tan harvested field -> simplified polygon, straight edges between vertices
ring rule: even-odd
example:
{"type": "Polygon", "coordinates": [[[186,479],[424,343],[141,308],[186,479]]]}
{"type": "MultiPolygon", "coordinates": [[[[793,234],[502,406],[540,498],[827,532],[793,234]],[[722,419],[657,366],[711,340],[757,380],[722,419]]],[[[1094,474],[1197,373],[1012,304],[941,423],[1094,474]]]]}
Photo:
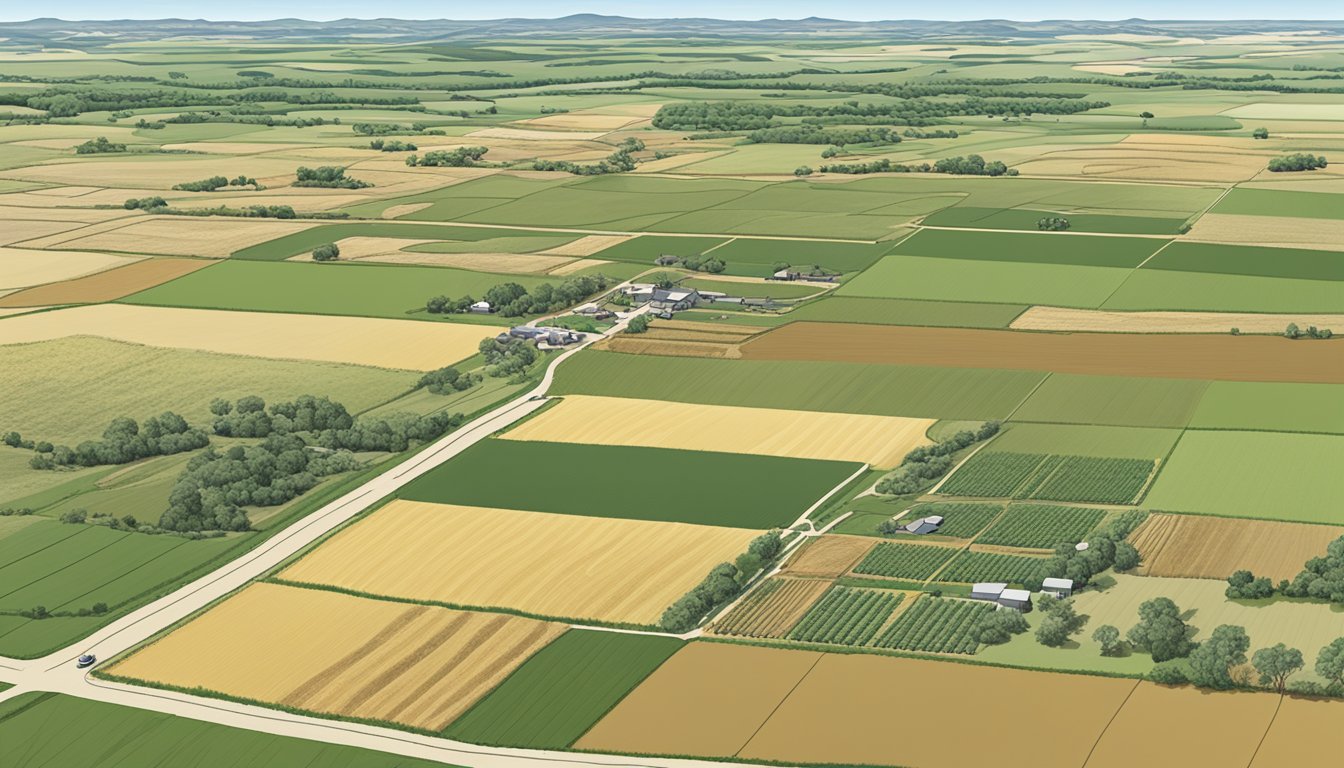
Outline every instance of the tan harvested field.
{"type": "Polygon", "coordinates": [[[1303,327],[1338,327],[1344,324],[1344,314],[1276,314],[1154,311],[1111,311],[1035,306],[1029,308],[1011,323],[1011,329],[1030,330],[1153,334],[1226,333],[1237,327],[1240,332],[1278,334],[1291,322],[1303,327]]]}
{"type": "Polygon", "coordinates": [[[524,274],[543,273],[569,263],[573,258],[535,254],[520,254],[491,252],[469,253],[438,253],[407,251],[400,251],[366,257],[361,260],[382,263],[410,264],[448,267],[497,273],[524,274]]]}
{"type": "Polygon", "coordinates": [[[647,122],[648,118],[635,116],[574,112],[574,113],[547,115],[541,117],[518,121],[516,125],[549,130],[568,131],[608,132],[624,128],[638,122],[647,122]]]}
{"type": "MultiPolygon", "coordinates": [[[[44,164],[0,171],[0,177],[60,184],[114,187],[132,182],[135,188],[146,190],[169,190],[173,185],[217,175],[236,175],[239,171],[237,158],[200,156],[183,159],[148,156],[155,159],[102,159],[44,164]]],[[[297,168],[303,161],[266,157],[254,157],[247,161],[248,175],[254,176],[266,186],[273,187],[292,181],[297,168]]]]}
{"type": "Polygon", "coordinates": [[[399,723],[427,730],[439,731],[510,674],[519,664],[566,630],[566,626],[501,614],[478,613],[366,599],[330,592],[256,582],[196,619],[112,667],[112,673],[151,682],[212,691],[312,711],[399,723]]]}
{"type": "Polygon", "coordinates": [[[1337,700],[1316,700],[1285,696],[1249,768],[1326,768],[1337,763],[1337,735],[1344,724],[1344,703],[1337,700]]]}
{"type": "Polygon", "coordinates": [[[1231,624],[1245,627],[1253,650],[1281,642],[1302,650],[1306,667],[1294,679],[1316,679],[1313,670],[1317,651],[1341,635],[1341,615],[1328,604],[1279,601],[1255,605],[1233,602],[1225,597],[1226,583],[1210,579],[1174,578],[1117,574],[1115,585],[1102,591],[1086,591],[1074,597],[1078,613],[1090,615],[1089,627],[1109,624],[1126,629],[1136,623],[1139,607],[1143,602],[1158,597],[1168,597],[1188,614],[1187,622],[1198,630],[1192,639],[1202,642],[1218,625],[1231,624]]]}
{"type": "Polygon", "coordinates": [[[75,251],[47,251],[0,247],[0,290],[11,290],[61,281],[133,263],[133,258],[98,253],[75,251]]]}
{"type": "Polygon", "coordinates": [[[751,332],[743,332],[738,328],[734,327],[733,331],[725,333],[710,326],[704,327],[693,327],[703,324],[697,323],[683,323],[678,326],[668,325],[669,321],[660,321],[651,326],[645,333],[645,338],[649,340],[664,340],[717,343],[731,345],[744,341],[755,334],[751,332]]]}
{"type": "Polygon", "coordinates": [[[563,276],[570,275],[590,267],[598,267],[612,262],[604,260],[584,258],[579,258],[551,269],[548,274],[559,276],[563,276]]]}
{"type": "Polygon", "coordinates": [[[1282,337],[1214,335],[1062,334],[1026,333],[1011,331],[794,322],[760,335],[741,345],[741,358],[761,360],[802,360],[1029,370],[1100,375],[1275,382],[1344,383],[1344,356],[1338,349],[1344,342],[1299,343],[1282,337]]]}
{"type": "Polygon", "coordinates": [[[0,344],[11,344],[79,336],[94,336],[151,346],[191,349],[249,356],[336,362],[405,370],[432,370],[475,354],[480,341],[496,332],[492,327],[402,320],[175,308],[110,304],[99,304],[10,318],[0,328],[0,344]]]}
{"type": "Polygon", "coordinates": [[[1030,160],[1015,166],[1023,175],[1050,176],[1074,176],[1157,181],[1200,181],[1229,183],[1250,180],[1264,169],[1265,157],[1229,152],[1191,152],[1191,147],[1181,150],[1173,147],[1165,151],[1161,147],[1138,146],[1134,147],[1072,149],[1048,153],[1039,159],[1030,160]]]}
{"type": "Polygon", "coordinates": [[[991,765],[1009,768],[1077,768],[1085,763],[1089,750],[1136,684],[1133,680],[1058,674],[871,655],[831,654],[702,642],[689,644],[655,672],[575,745],[581,749],[642,753],[736,757],[785,763],[828,763],[918,766],[922,768],[960,768],[991,765]],[[973,738],[961,737],[944,727],[892,727],[893,712],[954,713],[965,709],[969,701],[988,715],[977,721],[973,738]],[[1019,738],[1024,723],[1052,722],[1048,747],[1038,740],[1019,738]]]}
{"type": "Polygon", "coordinates": [[[573,745],[578,749],[631,753],[731,756],[736,754],[791,690],[823,656],[818,652],[776,649],[721,643],[692,642],[676,653],[573,745]]]}
{"type": "Polygon", "coordinates": [[[1101,737],[1086,764],[1087,768],[1131,768],[1135,766],[1242,766],[1249,764],[1274,716],[1281,697],[1273,693],[1207,692],[1191,687],[1166,687],[1142,681],[1101,737]]]}
{"type": "Polygon", "coordinates": [[[253,219],[208,219],[180,216],[166,216],[141,219],[111,230],[72,238],[61,243],[62,247],[123,252],[212,257],[227,257],[237,250],[311,228],[314,224],[308,223],[253,219]]]}
{"type": "Polygon", "coordinates": [[[728,341],[740,341],[761,333],[765,329],[726,324],[721,324],[699,321],[665,320],[660,319],[650,329],[656,329],[697,332],[714,335],[718,338],[728,341]]]}
{"type": "MultiPolygon", "coordinates": [[[[407,238],[355,236],[339,239],[335,244],[340,248],[340,258],[344,260],[356,260],[399,253],[402,249],[415,245],[419,245],[436,241],[431,240],[407,238]]],[[[311,260],[311,254],[298,254],[288,260],[311,260]]]]}
{"type": "Polygon", "coordinates": [[[468,138],[504,139],[519,141],[562,141],[566,142],[583,141],[591,141],[599,138],[607,132],[606,130],[584,132],[580,131],[562,131],[519,128],[496,127],[478,130],[467,134],[468,138]]]}
{"type": "Polygon", "coordinates": [[[709,405],[609,397],[569,395],[556,406],[502,435],[508,439],[705,450],[708,446],[717,451],[802,458],[861,461],[879,467],[894,467],[910,450],[930,442],[925,434],[935,420],[910,418],[709,405]]]}
{"type": "Polygon", "coordinates": [[[834,578],[846,573],[868,553],[878,540],[868,537],[837,535],[832,534],[817,538],[805,546],[785,564],[785,571],[790,574],[834,578]]]}
{"type": "MultiPolygon", "coordinates": [[[[48,236],[76,229],[84,225],[79,222],[40,220],[18,220],[10,218],[1,218],[6,224],[0,233],[0,246],[5,246],[36,238],[48,236]]],[[[0,218],[5,214],[0,213],[0,218]]]]}
{"type": "Polygon", "coordinates": [[[715,620],[709,629],[713,634],[759,638],[780,638],[787,634],[815,602],[830,586],[830,581],[818,579],[796,579],[776,577],[766,582],[729,612],[715,620]]]}
{"type": "Polygon", "coordinates": [[[397,500],[339,534],[282,573],[282,578],[380,595],[482,607],[500,607],[538,615],[654,625],[665,609],[702,580],[712,567],[742,553],[759,531],[721,527],[480,508],[397,500]]]}
{"type": "Polygon", "coordinates": [[[1269,577],[1275,582],[1296,577],[1307,560],[1323,555],[1330,543],[1344,535],[1344,528],[1334,526],[1188,515],[1153,514],[1129,537],[1144,558],[1138,574],[1154,576],[1225,579],[1237,570],[1248,569],[1256,575],[1269,577]]]}
{"type": "Polygon", "coordinates": [[[537,252],[542,254],[555,256],[586,257],[605,249],[624,242],[633,237],[629,235],[587,235],[565,244],[537,252]]]}
{"type": "Polygon", "coordinates": [[[1344,220],[1271,216],[1219,214],[1210,213],[1200,217],[1185,238],[1192,240],[1237,244],[1249,244],[1276,247],[1300,248],[1336,251],[1344,241],[1344,220]]]}
{"type": "Polygon", "coordinates": [[[687,342],[632,338],[622,335],[618,335],[597,343],[595,347],[610,351],[636,354],[732,359],[741,358],[740,349],[735,345],[698,342],[687,342]]]}
{"type": "MultiPolygon", "coordinates": [[[[198,259],[150,258],[141,260],[132,260],[125,265],[86,276],[26,289],[0,298],[0,307],[32,307],[80,303],[92,303],[112,301],[166,282],[214,263],[198,259]]],[[[60,254],[50,251],[53,256],[60,254]]]]}

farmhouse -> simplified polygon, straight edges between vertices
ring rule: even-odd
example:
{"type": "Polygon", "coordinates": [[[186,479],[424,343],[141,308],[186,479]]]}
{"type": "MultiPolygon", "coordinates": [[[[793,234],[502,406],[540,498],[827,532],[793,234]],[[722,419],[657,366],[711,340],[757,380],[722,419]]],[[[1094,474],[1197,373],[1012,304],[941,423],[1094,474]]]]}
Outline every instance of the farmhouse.
{"type": "Polygon", "coordinates": [[[1042,594],[1049,594],[1057,598],[1064,598],[1072,596],[1073,586],[1073,579],[1049,577],[1042,580],[1042,594]]]}
{"type": "Polygon", "coordinates": [[[933,515],[912,522],[904,526],[904,530],[910,534],[921,535],[936,533],[943,522],[943,516],[933,515]]]}
{"type": "Polygon", "coordinates": [[[523,326],[515,326],[509,330],[507,335],[514,338],[533,340],[553,346],[566,346],[583,340],[584,334],[563,328],[523,326]]]}
{"type": "Polygon", "coordinates": [[[650,302],[654,308],[672,311],[681,311],[693,308],[699,304],[701,297],[698,291],[694,289],[654,289],[651,295],[650,302]]]}

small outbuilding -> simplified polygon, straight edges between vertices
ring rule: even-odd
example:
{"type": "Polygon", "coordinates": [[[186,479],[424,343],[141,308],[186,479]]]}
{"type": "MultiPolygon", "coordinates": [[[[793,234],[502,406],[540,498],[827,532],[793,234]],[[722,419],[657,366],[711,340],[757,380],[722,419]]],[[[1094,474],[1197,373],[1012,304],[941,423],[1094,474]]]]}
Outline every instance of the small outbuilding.
{"type": "Polygon", "coordinates": [[[482,300],[470,305],[469,310],[471,313],[486,314],[490,314],[494,312],[494,309],[489,302],[482,300]]]}
{"type": "Polygon", "coordinates": [[[677,264],[680,260],[679,256],[667,254],[663,254],[656,258],[654,263],[658,266],[671,266],[677,264]]]}
{"type": "Polygon", "coordinates": [[[973,585],[970,597],[971,599],[984,600],[993,602],[997,602],[1007,587],[1007,583],[977,583],[973,585]]]}
{"type": "Polygon", "coordinates": [[[781,281],[795,281],[800,279],[801,275],[799,272],[786,268],[774,273],[768,280],[781,281]]]}
{"type": "Polygon", "coordinates": [[[1031,594],[1028,590],[1020,589],[1004,589],[1000,594],[997,603],[1001,606],[1021,611],[1029,611],[1032,605],[1031,600],[1031,594]]]}
{"type": "Polygon", "coordinates": [[[1042,580],[1042,593],[1047,593],[1057,598],[1066,598],[1072,595],[1074,583],[1072,579],[1049,577],[1042,580]]]}
{"type": "Polygon", "coordinates": [[[925,535],[937,532],[943,521],[943,516],[934,515],[925,517],[907,524],[904,528],[908,533],[916,535],[925,535]]]}

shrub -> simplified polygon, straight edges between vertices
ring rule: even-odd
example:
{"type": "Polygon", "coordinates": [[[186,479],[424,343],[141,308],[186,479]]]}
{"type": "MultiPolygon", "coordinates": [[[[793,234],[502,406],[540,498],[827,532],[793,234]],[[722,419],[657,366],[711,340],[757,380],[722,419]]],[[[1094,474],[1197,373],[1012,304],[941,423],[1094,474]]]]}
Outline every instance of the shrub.
{"type": "Polygon", "coordinates": [[[335,260],[339,258],[340,252],[338,245],[334,243],[327,243],[317,246],[312,252],[312,257],[314,261],[325,262],[335,260]]]}

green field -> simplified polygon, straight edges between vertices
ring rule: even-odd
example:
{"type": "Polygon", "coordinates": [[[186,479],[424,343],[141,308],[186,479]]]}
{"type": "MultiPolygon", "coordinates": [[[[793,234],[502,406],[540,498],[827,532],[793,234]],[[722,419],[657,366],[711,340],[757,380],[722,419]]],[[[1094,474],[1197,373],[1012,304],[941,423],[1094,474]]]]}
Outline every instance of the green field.
{"type": "Polygon", "coordinates": [[[968,551],[962,552],[938,574],[936,581],[970,584],[984,582],[1003,582],[1011,584],[1021,584],[1033,574],[1044,559],[1025,555],[1000,554],[996,552],[968,551]]]}
{"type": "Polygon", "coordinates": [[[597,252],[593,257],[608,260],[632,262],[653,266],[656,259],[661,256],[670,255],[681,257],[698,256],[727,242],[728,238],[696,237],[682,237],[651,235],[642,235],[617,244],[597,252]]]}
{"type": "Polygon", "coordinates": [[[493,315],[429,315],[423,311],[426,300],[438,294],[456,298],[466,295],[480,297],[490,288],[510,281],[530,288],[545,283],[558,283],[560,279],[513,274],[505,275],[438,267],[361,264],[328,264],[240,260],[228,260],[126,298],[127,303],[151,305],[431,320],[447,318],[457,321],[507,325],[517,320],[493,315]]]}
{"type": "Polygon", "coordinates": [[[1156,463],[1154,458],[1123,458],[982,450],[961,466],[940,486],[939,493],[954,496],[1118,504],[1133,504],[1144,487],[1156,463]]]}
{"type": "Polygon", "coordinates": [[[946,599],[923,596],[897,619],[875,642],[876,647],[911,651],[974,654],[979,645],[975,630],[980,619],[996,610],[993,605],[978,601],[946,599]]]}
{"type": "MultiPolygon", "coordinates": [[[[939,227],[967,227],[1029,231],[1038,231],[1038,222],[1043,218],[1060,216],[1060,212],[1027,208],[1009,209],[954,206],[929,215],[922,220],[922,225],[939,227]]],[[[1070,224],[1069,232],[1092,232],[1126,234],[1177,234],[1186,220],[1182,217],[1132,216],[1068,212],[1065,216],[1070,224]]]]}
{"type": "Polygon", "coordinates": [[[761,282],[716,281],[710,277],[696,277],[684,281],[681,285],[688,288],[694,288],[701,292],[708,291],[723,293],[732,296],[750,297],[754,298],[767,297],[779,300],[790,300],[813,296],[822,291],[820,287],[804,284],[781,281],[761,282]]]}
{"type": "Polygon", "coordinates": [[[1027,309],[1026,305],[997,304],[899,299],[861,298],[829,295],[818,300],[806,303],[781,316],[782,320],[944,327],[1006,328],[1019,314],[1027,309]]]}
{"type": "Polygon", "coordinates": [[[460,227],[425,224],[412,224],[388,222],[361,222],[322,225],[242,249],[233,254],[233,258],[252,260],[278,261],[310,251],[319,245],[355,236],[454,241],[460,242],[464,251],[479,252],[510,252],[511,248],[498,249],[489,245],[490,241],[509,239],[511,246],[524,247],[528,250],[540,250],[575,240],[581,236],[499,228],[460,227]]]}
{"type": "Polygon", "coordinates": [[[858,468],[858,464],[724,453],[491,439],[479,443],[405,486],[399,495],[411,500],[592,516],[683,522],[734,527],[767,528],[786,526],[858,468]]]}
{"type": "Polygon", "coordinates": [[[1028,395],[1045,374],[1022,371],[909,367],[802,361],[752,361],[644,356],[587,350],[559,367],[551,393],[632,397],[708,404],[954,419],[983,420],[1006,417],[1028,395]]]}
{"type": "Polygon", "coordinates": [[[1100,306],[1104,309],[1129,310],[1209,311],[1282,313],[1301,312],[1327,313],[1344,312],[1344,292],[1336,281],[1294,279],[1145,268],[1134,271],[1100,306]]]}
{"type": "Polygon", "coordinates": [[[897,298],[1014,304],[1042,304],[1071,307],[1094,308],[1100,306],[1131,274],[1130,268],[1080,266],[1076,265],[931,257],[892,254],[885,257],[871,268],[838,289],[838,295],[884,298],[897,298]]]}
{"type": "Polygon", "coordinates": [[[836,585],[811,607],[788,634],[789,639],[801,642],[820,643],[849,646],[862,646],[868,644],[900,604],[905,595],[885,591],[857,589],[836,585]]]}
{"type": "Polygon", "coordinates": [[[1336,471],[1344,456],[1344,436],[1265,432],[1195,431],[1186,431],[1145,499],[1145,506],[1157,510],[1320,523],[1344,524],[1344,514],[1338,502],[1344,495],[1344,475],[1336,471]]]}
{"type": "Polygon", "coordinates": [[[1052,373],[1011,416],[1014,421],[1115,425],[1119,426],[1180,428],[1187,425],[1201,402],[1201,398],[1209,385],[1203,381],[1174,379],[1113,377],[1052,373]]]}
{"type": "Polygon", "coordinates": [[[976,544],[984,544],[1030,548],[1051,549],[1061,543],[1076,543],[1083,540],[1101,521],[1106,514],[1099,509],[1036,504],[1012,504],[1007,509],[1006,513],[976,539],[976,544]]]}
{"type": "Polygon", "coordinates": [[[1221,381],[1211,383],[1201,399],[1190,423],[1190,428],[1334,433],[1344,435],[1344,408],[1339,407],[1344,394],[1344,385],[1221,381]]]}
{"type": "Polygon", "coordinates": [[[1180,430],[1131,427],[1110,427],[1064,424],[1026,424],[1014,423],[984,449],[988,452],[1051,453],[1085,456],[1152,459],[1166,456],[1181,434],[1180,430]]]}
{"type": "Polygon", "coordinates": [[[357,748],[281,736],[51,693],[27,693],[0,704],[0,741],[6,745],[0,764],[10,768],[65,768],[73,766],[118,766],[122,768],[169,768],[177,765],[198,768],[291,768],[295,766],[338,766],[342,768],[428,768],[442,763],[357,748]]]}
{"type": "Polygon", "coordinates": [[[992,232],[945,230],[921,230],[895,247],[893,253],[912,256],[970,260],[1101,267],[1135,268],[1168,241],[1160,238],[1086,237],[1055,233],[1033,233],[1011,234],[992,232]]]}
{"type": "Polygon", "coordinates": [[[883,542],[874,547],[853,570],[855,573],[896,578],[924,580],[932,576],[941,567],[955,556],[957,548],[890,542],[883,542]]]}
{"type": "Polygon", "coordinates": [[[1231,190],[1210,212],[1222,214],[1297,217],[1335,219],[1344,219],[1344,211],[1336,194],[1300,191],[1245,188],[1238,187],[1231,190]]]}
{"type": "Polygon", "coordinates": [[[682,646],[682,642],[673,638],[635,635],[574,629],[569,631],[530,658],[507,679],[447,728],[443,734],[448,738],[482,744],[537,749],[564,749],[578,739],[642,680],[682,646]]]}
{"type": "Polygon", "coordinates": [[[912,508],[908,516],[911,520],[931,515],[943,516],[944,520],[938,531],[938,535],[967,539],[974,537],[1003,511],[1003,505],[984,503],[937,502],[919,504],[912,508]]]}
{"type": "Polygon", "coordinates": [[[1188,242],[1176,242],[1152,258],[1143,268],[1184,272],[1209,273],[1299,280],[1344,281],[1344,254],[1314,249],[1298,249],[1188,242]]]}

